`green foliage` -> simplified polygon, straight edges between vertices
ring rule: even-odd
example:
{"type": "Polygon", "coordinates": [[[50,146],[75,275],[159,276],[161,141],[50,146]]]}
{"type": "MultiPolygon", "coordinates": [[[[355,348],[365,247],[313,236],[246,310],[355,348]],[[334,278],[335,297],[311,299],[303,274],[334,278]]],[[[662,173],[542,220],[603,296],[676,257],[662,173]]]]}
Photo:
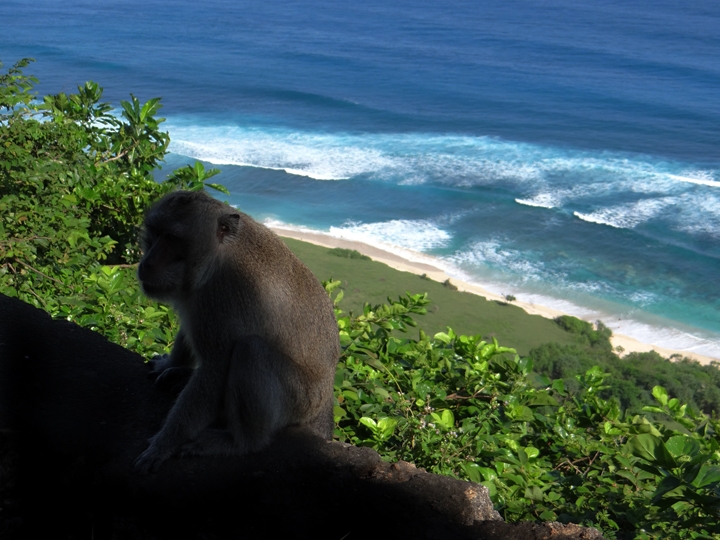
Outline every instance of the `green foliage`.
{"type": "Polygon", "coordinates": [[[532,359],[537,372],[552,378],[563,379],[568,389],[577,390],[575,375],[597,365],[612,375],[612,385],[602,393],[604,398],[617,400],[622,408],[635,413],[640,412],[644,405],[652,401],[652,388],[658,385],[665,387],[671,395],[681,400],[694,410],[710,414],[720,412],[720,371],[716,365],[701,365],[697,362],[687,359],[673,361],[663,358],[655,352],[641,353],[631,353],[621,358],[609,348],[592,346],[586,341],[570,345],[563,345],[556,343],[546,343],[531,350],[529,355],[532,359]]]}
{"type": "Polygon", "coordinates": [[[191,191],[195,191],[210,187],[225,194],[229,195],[229,192],[223,185],[214,183],[207,183],[208,179],[221,173],[219,169],[213,168],[206,171],[202,162],[196,161],[194,165],[187,165],[174,171],[167,180],[171,185],[176,185],[183,186],[183,188],[191,191]]]}
{"type": "Polygon", "coordinates": [[[343,258],[361,260],[372,260],[369,256],[362,254],[356,250],[347,249],[343,248],[332,248],[327,251],[328,254],[343,258]]]}
{"type": "Polygon", "coordinates": [[[612,350],[610,340],[612,333],[601,321],[596,321],[595,326],[587,322],[572,316],[566,315],[555,318],[555,321],[560,327],[577,336],[579,342],[585,344],[605,350],[612,350]]]}
{"type": "Polygon", "coordinates": [[[134,274],[133,264],[139,260],[138,231],[144,209],[163,194],[175,188],[196,189],[219,186],[203,183],[217,171],[205,171],[201,164],[177,171],[164,183],[156,183],[151,174],[163,160],[169,143],[169,135],[159,129],[163,119],[156,116],[161,106],[158,97],[142,103],[132,95],[130,101],[121,101],[120,116],[113,115],[110,104],[101,102],[102,88],[92,81],[79,86],[76,94],[47,95],[39,102],[32,90],[37,80],[22,71],[32,61],[24,58],[0,76],[0,292],[23,300],[47,311],[54,316],[69,319],[102,332],[114,341],[144,353],[161,352],[171,340],[176,324],[168,309],[149,301],[141,295],[134,274]]]}
{"type": "MultiPolygon", "coordinates": [[[[426,295],[409,295],[374,306],[367,305],[359,316],[337,313],[343,352],[336,376],[336,434],[341,440],[376,448],[386,460],[408,460],[430,471],[475,481],[487,486],[496,505],[507,520],[557,520],[599,527],[608,538],[701,538],[720,533],[717,514],[720,509],[720,449],[717,420],[696,415],[658,386],[653,393],[660,406],[645,408],[660,420],[643,415],[623,415],[616,401],[603,399],[609,375],[596,366],[575,378],[578,392],[569,392],[561,380],[532,377],[533,361],[519,358],[512,350],[474,336],[456,335],[450,328],[431,337],[420,331],[417,340],[405,335],[416,324],[411,315],[424,313],[428,302],[426,295]]],[[[329,291],[337,290],[339,282],[325,282],[329,291]]]]}

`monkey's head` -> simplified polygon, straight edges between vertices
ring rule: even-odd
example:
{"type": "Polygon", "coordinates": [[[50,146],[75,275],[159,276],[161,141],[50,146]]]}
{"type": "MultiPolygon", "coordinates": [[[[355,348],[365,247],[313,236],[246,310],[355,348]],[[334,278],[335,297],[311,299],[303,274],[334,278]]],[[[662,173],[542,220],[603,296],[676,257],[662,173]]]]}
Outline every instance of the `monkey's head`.
{"type": "Polygon", "coordinates": [[[141,234],[141,244],[144,254],[138,268],[138,278],[146,295],[159,301],[178,301],[199,288],[222,263],[228,257],[227,250],[232,248],[238,237],[241,218],[240,213],[231,207],[218,201],[201,191],[177,191],[164,196],[147,211],[141,234]]]}

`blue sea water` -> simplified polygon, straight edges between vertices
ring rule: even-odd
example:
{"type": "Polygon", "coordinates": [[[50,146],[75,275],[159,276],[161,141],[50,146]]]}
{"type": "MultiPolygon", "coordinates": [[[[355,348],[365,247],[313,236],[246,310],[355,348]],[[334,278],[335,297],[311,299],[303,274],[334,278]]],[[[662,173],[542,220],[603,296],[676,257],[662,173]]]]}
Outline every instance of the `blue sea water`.
{"type": "Polygon", "coordinates": [[[453,275],[517,297],[589,318],[601,318],[614,330],[654,344],[720,357],[720,3],[697,1],[600,0],[584,3],[561,0],[449,0],[445,1],[369,0],[352,3],[323,0],[265,2],[234,0],[186,1],[4,0],[0,9],[0,59],[8,66],[21,57],[35,57],[30,71],[40,77],[39,92],[69,92],[88,79],[103,85],[106,99],[116,104],[132,92],[143,100],[161,95],[172,143],[166,170],[199,159],[223,169],[219,180],[230,188],[232,202],[262,221],[321,231],[427,257],[453,275]]]}

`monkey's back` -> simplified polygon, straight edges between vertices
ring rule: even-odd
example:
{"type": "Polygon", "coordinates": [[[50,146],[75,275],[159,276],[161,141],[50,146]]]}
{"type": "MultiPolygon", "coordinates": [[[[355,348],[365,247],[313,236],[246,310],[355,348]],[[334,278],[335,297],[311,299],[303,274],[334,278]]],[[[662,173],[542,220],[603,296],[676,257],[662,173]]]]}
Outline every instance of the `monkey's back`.
{"type": "Polygon", "coordinates": [[[198,292],[198,303],[216,305],[215,313],[201,313],[200,308],[177,306],[183,320],[190,319],[190,331],[230,334],[230,340],[253,335],[259,336],[306,370],[327,374],[329,366],[336,366],[340,352],[338,332],[332,301],[314,274],[300,261],[277,235],[247,215],[221,203],[216,212],[231,211],[240,215],[238,234],[227,242],[218,258],[213,277],[198,292]]]}
{"type": "Polygon", "coordinates": [[[264,248],[257,252],[256,264],[265,270],[256,283],[262,293],[261,303],[266,311],[265,324],[265,331],[277,337],[282,344],[283,352],[291,356],[297,361],[320,361],[335,365],[339,356],[339,337],[332,301],[320,282],[304,263],[297,258],[282,240],[265,226],[252,220],[249,216],[242,216],[248,220],[248,239],[253,247],[260,245],[264,248]],[[282,321],[281,328],[277,327],[276,321],[282,321]]]}

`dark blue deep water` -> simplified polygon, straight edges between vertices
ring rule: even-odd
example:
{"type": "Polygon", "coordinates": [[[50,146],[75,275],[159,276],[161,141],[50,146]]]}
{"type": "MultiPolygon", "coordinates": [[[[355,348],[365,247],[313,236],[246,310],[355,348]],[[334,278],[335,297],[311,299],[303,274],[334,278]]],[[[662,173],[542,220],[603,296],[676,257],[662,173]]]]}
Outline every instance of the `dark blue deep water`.
{"type": "Polygon", "coordinates": [[[40,78],[39,92],[72,91],[87,79],[99,82],[113,104],[133,93],[144,100],[162,95],[172,146],[166,169],[199,159],[224,169],[219,179],[232,190],[232,202],[262,220],[316,230],[423,254],[454,276],[483,284],[488,288],[590,318],[602,317],[613,329],[641,340],[720,357],[720,2],[600,0],[594,2],[503,0],[392,1],[347,2],[312,0],[287,2],[126,0],[110,1],[3,0],[0,10],[0,59],[8,66],[21,57],[37,58],[29,70],[40,78]]]}

